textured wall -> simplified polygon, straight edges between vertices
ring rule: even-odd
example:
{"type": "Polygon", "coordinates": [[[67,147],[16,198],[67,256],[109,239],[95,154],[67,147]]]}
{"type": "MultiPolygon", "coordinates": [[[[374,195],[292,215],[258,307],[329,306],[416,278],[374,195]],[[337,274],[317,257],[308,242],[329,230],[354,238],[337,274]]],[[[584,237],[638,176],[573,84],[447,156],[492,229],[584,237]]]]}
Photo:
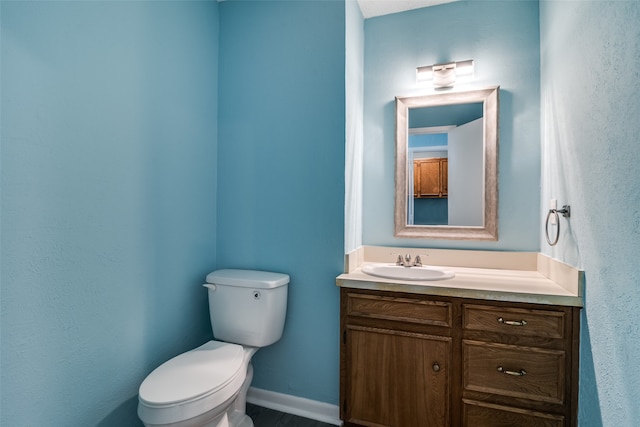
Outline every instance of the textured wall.
{"type": "Polygon", "coordinates": [[[345,93],[345,4],[338,1],[233,1],[220,3],[219,158],[218,219],[218,266],[256,268],[291,274],[288,312],[283,337],[277,344],[260,350],[254,358],[256,387],[335,404],[338,400],[338,367],[339,303],[335,278],[343,270],[344,236],[345,93]]]}
{"type": "Polygon", "coordinates": [[[419,246],[507,250],[537,250],[539,246],[539,182],[540,178],[539,125],[539,30],[537,1],[472,1],[447,4],[365,20],[365,59],[363,243],[372,245],[419,246]],[[413,239],[398,239],[393,237],[394,223],[395,117],[394,97],[425,93],[426,88],[417,86],[415,80],[415,68],[429,64],[474,59],[476,66],[475,86],[500,85],[499,200],[499,242],[480,242],[413,239]]]}
{"type": "Polygon", "coordinates": [[[563,219],[560,240],[556,247],[550,248],[542,236],[544,253],[586,270],[586,295],[582,321],[580,384],[580,426],[635,427],[640,419],[640,368],[636,361],[640,342],[640,330],[636,320],[640,297],[640,268],[637,263],[640,250],[640,177],[638,166],[640,156],[640,1],[612,2],[541,2],[542,123],[543,177],[542,207],[546,208],[549,197],[557,198],[560,204],[571,204],[572,214],[569,222],[563,219]]]}
{"type": "Polygon", "coordinates": [[[137,389],[143,378],[161,362],[208,339],[211,334],[207,315],[206,292],[199,286],[207,272],[215,267],[217,4],[213,2],[0,2],[2,36],[1,103],[2,264],[1,279],[1,426],[136,426],[137,389]]]}

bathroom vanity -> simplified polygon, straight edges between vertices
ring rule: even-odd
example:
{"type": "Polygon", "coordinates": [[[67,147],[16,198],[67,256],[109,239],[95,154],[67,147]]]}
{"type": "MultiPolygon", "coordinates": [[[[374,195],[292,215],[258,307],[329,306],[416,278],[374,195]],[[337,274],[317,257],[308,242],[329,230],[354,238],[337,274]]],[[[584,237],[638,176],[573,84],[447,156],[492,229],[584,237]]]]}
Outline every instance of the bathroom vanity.
{"type": "Polygon", "coordinates": [[[346,273],[336,278],[341,294],[341,349],[340,354],[341,416],[347,426],[435,427],[440,426],[575,426],[577,422],[579,319],[582,302],[583,273],[538,254],[510,254],[471,251],[421,250],[405,249],[420,254],[423,261],[436,260],[438,264],[456,272],[453,279],[428,282],[407,281],[376,277],[362,272],[362,265],[391,259],[386,252],[391,248],[373,248],[369,257],[359,254],[346,273]]]}

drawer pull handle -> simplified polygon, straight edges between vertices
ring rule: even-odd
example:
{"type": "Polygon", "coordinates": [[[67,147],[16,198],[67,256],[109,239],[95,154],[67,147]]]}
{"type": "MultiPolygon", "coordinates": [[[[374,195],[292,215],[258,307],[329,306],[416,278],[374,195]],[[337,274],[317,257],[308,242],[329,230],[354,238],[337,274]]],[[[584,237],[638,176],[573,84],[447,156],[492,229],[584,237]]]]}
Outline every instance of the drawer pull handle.
{"type": "Polygon", "coordinates": [[[505,370],[502,366],[498,366],[497,369],[497,371],[506,375],[515,376],[523,376],[527,374],[527,373],[524,369],[520,369],[520,371],[515,371],[505,370]]]}
{"type": "Polygon", "coordinates": [[[512,326],[523,326],[527,325],[527,321],[523,320],[518,321],[506,320],[500,316],[497,320],[498,322],[499,323],[512,326]]]}
{"type": "Polygon", "coordinates": [[[433,371],[438,372],[440,371],[440,366],[437,362],[432,365],[432,367],[433,371]]]}

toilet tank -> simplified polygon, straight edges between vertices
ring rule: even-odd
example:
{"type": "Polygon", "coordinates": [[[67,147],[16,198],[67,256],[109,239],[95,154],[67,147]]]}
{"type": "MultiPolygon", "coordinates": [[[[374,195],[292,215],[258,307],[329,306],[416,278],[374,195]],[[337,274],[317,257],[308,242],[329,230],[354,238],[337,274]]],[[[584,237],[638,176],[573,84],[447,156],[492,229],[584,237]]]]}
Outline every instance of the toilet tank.
{"type": "Polygon", "coordinates": [[[271,345],[280,339],[283,331],[286,312],[289,276],[285,274],[252,270],[225,269],[215,271],[207,275],[205,286],[208,290],[209,309],[214,337],[218,340],[250,346],[261,347],[271,345]]]}

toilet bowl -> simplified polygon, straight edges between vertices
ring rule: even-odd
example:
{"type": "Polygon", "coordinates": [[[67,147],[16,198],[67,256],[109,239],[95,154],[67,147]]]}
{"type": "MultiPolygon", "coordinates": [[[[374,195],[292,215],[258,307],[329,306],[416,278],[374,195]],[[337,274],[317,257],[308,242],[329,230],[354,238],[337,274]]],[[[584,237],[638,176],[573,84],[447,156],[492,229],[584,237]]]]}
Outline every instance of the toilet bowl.
{"type": "MultiPolygon", "coordinates": [[[[154,370],[144,381],[140,387],[138,415],[146,426],[190,427],[195,426],[221,426],[223,416],[232,417],[235,409],[234,403],[246,382],[247,390],[251,380],[250,358],[258,349],[216,341],[210,341],[202,346],[173,358],[154,370]]],[[[243,398],[246,398],[246,390],[243,398]]]]}
{"type": "Polygon", "coordinates": [[[251,359],[259,348],[273,343],[280,339],[284,324],[289,276],[283,274],[245,270],[219,270],[207,275],[207,284],[211,319],[215,338],[221,336],[225,341],[212,340],[192,350],[177,356],[162,364],[148,375],[139,388],[138,416],[146,427],[253,427],[253,422],[246,414],[246,397],[253,375],[251,359]]]}

